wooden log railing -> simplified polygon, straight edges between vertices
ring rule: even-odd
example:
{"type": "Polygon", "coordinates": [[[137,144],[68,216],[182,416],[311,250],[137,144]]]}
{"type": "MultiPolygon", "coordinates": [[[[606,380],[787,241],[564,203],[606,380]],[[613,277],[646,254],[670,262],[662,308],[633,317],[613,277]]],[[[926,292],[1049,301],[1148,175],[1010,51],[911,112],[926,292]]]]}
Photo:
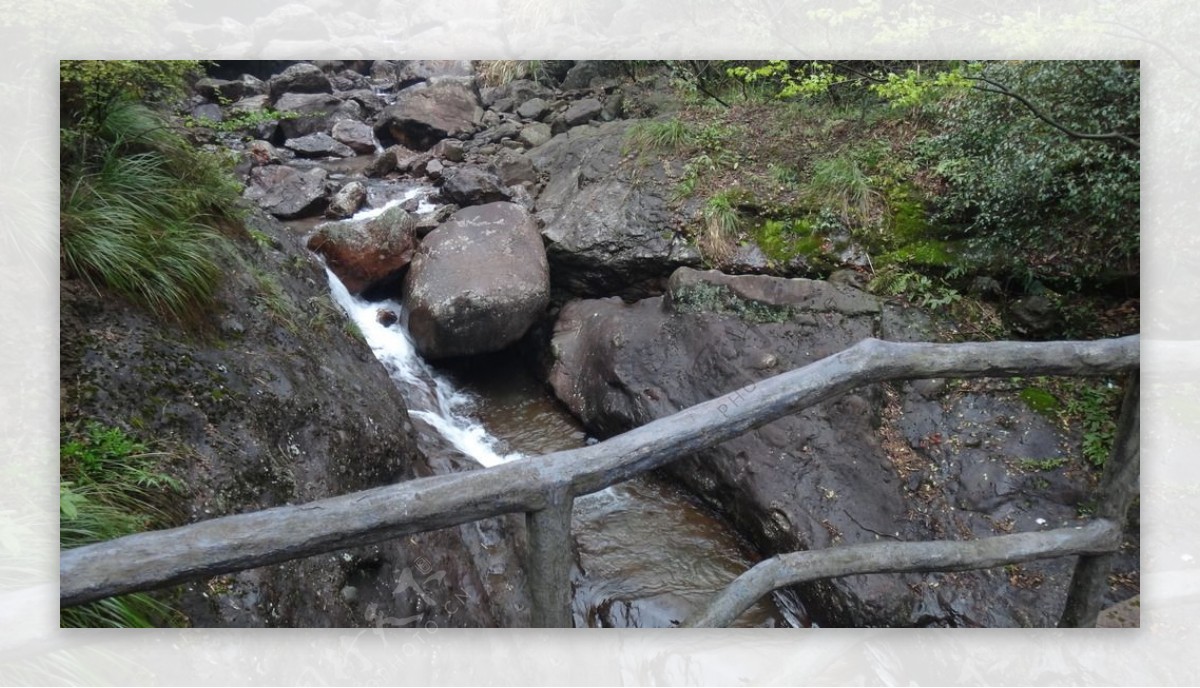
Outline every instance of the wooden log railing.
{"type": "MultiPolygon", "coordinates": [[[[591,446],[538,456],[477,471],[424,478],[296,505],[217,518],[172,529],[142,533],[62,551],[60,561],[60,605],[67,606],[377,542],[408,534],[433,530],[509,513],[526,512],[530,535],[530,576],[534,626],[570,626],[570,510],[574,497],[595,492],[737,436],[749,430],[867,384],[893,380],[952,377],[961,378],[1055,375],[1088,376],[1111,374],[1135,368],[1138,362],[1138,336],[1117,339],[1081,342],[899,343],[870,339],[812,364],[757,382],[591,446]]],[[[1136,431],[1116,441],[1137,452],[1136,431]]],[[[1117,482],[1137,484],[1137,464],[1117,482]]],[[[1109,559],[1101,558],[1090,565],[1106,574],[1109,559]]],[[[1121,516],[1108,515],[1109,520],[1121,523],[1121,516]]],[[[1083,577],[1093,586],[1095,573],[1083,577]]],[[[1110,511],[1124,513],[1118,503],[1110,511]]],[[[961,546],[973,543],[935,543],[961,546]]]]}

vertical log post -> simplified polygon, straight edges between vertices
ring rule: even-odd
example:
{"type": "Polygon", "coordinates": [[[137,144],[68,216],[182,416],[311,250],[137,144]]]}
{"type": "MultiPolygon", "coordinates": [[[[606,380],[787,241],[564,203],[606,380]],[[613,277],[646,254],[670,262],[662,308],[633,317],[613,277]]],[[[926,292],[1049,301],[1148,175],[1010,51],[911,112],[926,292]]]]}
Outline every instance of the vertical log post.
{"type": "Polygon", "coordinates": [[[572,562],[572,552],[570,532],[573,497],[566,488],[556,488],[550,494],[545,509],[525,513],[529,544],[529,561],[527,566],[530,586],[531,606],[531,626],[537,628],[572,628],[570,571],[572,562]]]}
{"type": "MultiPolygon", "coordinates": [[[[1099,492],[1096,516],[1124,526],[1129,508],[1138,491],[1140,464],[1139,433],[1140,426],[1139,397],[1140,375],[1135,369],[1128,378],[1112,451],[1107,460],[1099,492]]],[[[1094,627],[1111,568],[1117,552],[1080,557],[1073,575],[1065,608],[1058,627],[1094,627]]]]}

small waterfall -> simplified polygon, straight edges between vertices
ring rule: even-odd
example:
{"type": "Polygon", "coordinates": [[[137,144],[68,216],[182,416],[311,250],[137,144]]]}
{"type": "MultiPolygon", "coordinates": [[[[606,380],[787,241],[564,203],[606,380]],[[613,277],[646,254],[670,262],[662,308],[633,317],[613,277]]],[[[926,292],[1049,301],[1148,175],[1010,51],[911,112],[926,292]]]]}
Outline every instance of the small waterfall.
{"type": "MultiPolygon", "coordinates": [[[[485,467],[521,458],[521,453],[501,453],[501,443],[470,415],[476,402],[471,396],[457,389],[420,357],[409,334],[402,324],[405,320],[401,303],[391,300],[370,302],[351,295],[335,274],[325,267],[332,297],[359,329],[377,358],[400,387],[408,402],[410,414],[427,422],[456,448],[485,467]],[[379,321],[378,314],[381,309],[391,310],[400,317],[397,323],[387,327],[379,321]]],[[[360,222],[380,215],[391,206],[397,205],[429,191],[417,188],[379,208],[362,211],[346,222],[360,222]]],[[[417,213],[433,210],[432,206],[422,197],[417,213]]]]}

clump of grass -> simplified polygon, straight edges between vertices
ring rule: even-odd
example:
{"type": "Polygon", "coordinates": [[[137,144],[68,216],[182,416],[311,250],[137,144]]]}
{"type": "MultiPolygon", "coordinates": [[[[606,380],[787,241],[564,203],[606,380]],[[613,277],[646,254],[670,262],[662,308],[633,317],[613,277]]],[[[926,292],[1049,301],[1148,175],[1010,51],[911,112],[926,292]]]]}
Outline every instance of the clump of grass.
{"type": "Polygon", "coordinates": [[[300,313],[276,276],[256,269],[251,269],[258,287],[258,293],[254,295],[253,300],[256,306],[263,311],[273,320],[292,334],[298,334],[300,313]]]}
{"type": "Polygon", "coordinates": [[[476,63],[476,69],[482,83],[487,86],[497,86],[521,79],[544,80],[545,74],[541,60],[489,60],[476,63]]]}
{"type": "Polygon", "coordinates": [[[806,190],[807,200],[820,207],[834,209],[847,225],[868,225],[879,215],[885,204],[885,199],[872,185],[871,178],[853,158],[847,155],[817,161],[813,164],[812,175],[806,190]]]}
{"type": "Polygon", "coordinates": [[[665,120],[645,120],[637,122],[629,127],[626,132],[626,148],[643,152],[680,152],[691,144],[693,140],[693,134],[689,125],[677,118],[673,118],[665,120]]]}
{"type": "Polygon", "coordinates": [[[85,280],[95,288],[108,288],[163,316],[181,319],[210,303],[221,274],[216,259],[229,245],[213,227],[221,218],[235,216],[240,189],[214,156],[193,149],[167,126],[160,116],[142,105],[118,102],[111,107],[95,132],[75,132],[63,152],[60,208],[61,254],[66,271],[85,280]]]}
{"type": "MultiPolygon", "coordinates": [[[[60,447],[60,547],[72,548],[171,524],[180,519],[172,506],[172,499],[184,491],[183,483],[155,468],[163,454],[148,451],[146,446],[121,430],[96,423],[65,427],[60,447]]],[[[180,613],[154,597],[140,593],[106,599],[61,610],[59,623],[64,627],[151,627],[180,624],[180,613]]]]}
{"type": "Polygon", "coordinates": [[[704,229],[699,243],[702,251],[712,260],[723,260],[731,254],[736,244],[736,238],[743,225],[743,219],[737,206],[744,200],[744,192],[737,190],[725,190],[715,194],[707,201],[703,210],[704,229]]]}

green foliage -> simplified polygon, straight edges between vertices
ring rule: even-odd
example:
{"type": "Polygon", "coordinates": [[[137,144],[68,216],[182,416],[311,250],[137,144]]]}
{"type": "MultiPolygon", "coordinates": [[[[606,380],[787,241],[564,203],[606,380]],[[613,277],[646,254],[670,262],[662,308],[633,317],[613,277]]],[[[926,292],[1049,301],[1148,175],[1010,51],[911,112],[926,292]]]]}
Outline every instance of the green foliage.
{"type": "Polygon", "coordinates": [[[268,107],[260,110],[247,110],[235,111],[220,121],[214,121],[206,118],[186,117],[183,122],[184,126],[189,128],[204,127],[215,131],[229,133],[240,132],[253,129],[264,123],[274,122],[299,118],[301,114],[293,111],[281,112],[268,107]]]}
{"type": "Polygon", "coordinates": [[[945,71],[924,72],[914,69],[905,70],[903,74],[887,73],[884,82],[871,85],[870,89],[887,101],[895,108],[907,108],[926,107],[944,100],[963,95],[974,83],[966,75],[977,70],[977,65],[972,66],[957,66],[945,71]]]}
{"type": "Polygon", "coordinates": [[[704,229],[700,244],[702,249],[711,257],[720,259],[729,253],[743,223],[742,218],[737,206],[744,200],[745,193],[735,188],[719,192],[710,197],[703,208],[704,229]]]}
{"type": "Polygon", "coordinates": [[[890,266],[878,271],[868,286],[872,292],[903,296],[914,303],[926,308],[939,309],[950,306],[960,301],[962,296],[959,292],[946,284],[944,280],[933,278],[918,272],[898,266],[890,266]]]}
{"type": "Polygon", "coordinates": [[[521,79],[531,79],[537,81],[543,81],[547,78],[542,60],[489,60],[478,63],[478,72],[483,83],[488,86],[497,86],[521,79]]]}
{"type": "Polygon", "coordinates": [[[1121,395],[1119,387],[1107,381],[1080,380],[1073,380],[1067,385],[1062,414],[1067,421],[1077,423],[1083,432],[1082,451],[1085,459],[1094,466],[1101,467],[1105,464],[1112,447],[1116,429],[1116,415],[1121,395]]]}
{"type": "Polygon", "coordinates": [[[1035,459],[1022,459],[1018,464],[1021,469],[1027,471],[1037,471],[1046,472],[1055,470],[1061,467],[1067,463],[1067,459],[1063,457],[1051,457],[1053,458],[1035,459]]]}
{"type": "Polygon", "coordinates": [[[130,102],[160,103],[182,97],[186,91],[187,79],[202,72],[200,61],[128,60],[62,60],[60,64],[60,106],[63,119],[59,128],[68,132],[90,133],[101,126],[113,105],[121,101],[130,102]]]}
{"type": "MultiPolygon", "coordinates": [[[[216,261],[218,254],[229,246],[212,227],[223,219],[236,217],[241,188],[229,173],[229,160],[193,148],[154,110],[123,98],[151,90],[148,84],[118,80],[110,71],[100,71],[112,80],[94,89],[76,84],[72,97],[85,100],[69,106],[66,100],[61,135],[60,214],[61,254],[66,271],[98,288],[106,287],[161,315],[181,319],[209,304],[220,276],[216,261]]],[[[77,63],[75,72],[64,62],[64,74],[77,78],[93,69],[89,63],[77,63]]],[[[142,79],[161,72],[149,67],[132,71],[142,79]]],[[[179,84],[166,84],[158,92],[175,92],[179,84]]]]}
{"type": "Polygon", "coordinates": [[[764,221],[755,232],[756,241],[765,254],[777,261],[786,262],[796,257],[815,258],[823,253],[826,239],[817,232],[817,225],[811,218],[789,219],[778,220],[770,219],[764,221]]]}
{"type": "Polygon", "coordinates": [[[786,60],[774,60],[755,66],[734,66],[726,69],[727,74],[748,84],[769,83],[775,86],[774,97],[778,99],[810,98],[827,94],[832,86],[848,81],[849,77],[844,73],[836,71],[831,63],[814,61],[794,66],[786,60]]]}
{"type": "Polygon", "coordinates": [[[253,300],[256,307],[270,318],[289,332],[296,335],[299,331],[300,313],[276,276],[256,269],[251,269],[258,287],[258,293],[254,295],[253,300]]]}
{"type": "MultiPolygon", "coordinates": [[[[170,498],[184,491],[183,485],[176,479],[157,470],[156,465],[162,455],[148,451],[147,447],[119,429],[90,423],[82,426],[64,426],[60,449],[60,547],[71,548],[168,525],[176,519],[170,506],[170,498]]],[[[61,610],[60,622],[63,627],[149,627],[179,624],[179,614],[164,603],[146,594],[132,594],[61,610]]]]}
{"type": "MultiPolygon", "coordinates": [[[[998,267],[1032,279],[1087,278],[1115,269],[1135,268],[1139,250],[1139,158],[1137,148],[1117,140],[1075,139],[1034,115],[1026,105],[983,84],[992,93],[976,88],[942,102],[944,130],[924,143],[924,158],[949,186],[939,200],[938,220],[964,226],[972,247],[994,259],[998,267]]],[[[1077,132],[1139,132],[1139,69],[1126,63],[1113,61],[995,62],[979,73],[1035,104],[1055,121],[1077,132]]]]}

